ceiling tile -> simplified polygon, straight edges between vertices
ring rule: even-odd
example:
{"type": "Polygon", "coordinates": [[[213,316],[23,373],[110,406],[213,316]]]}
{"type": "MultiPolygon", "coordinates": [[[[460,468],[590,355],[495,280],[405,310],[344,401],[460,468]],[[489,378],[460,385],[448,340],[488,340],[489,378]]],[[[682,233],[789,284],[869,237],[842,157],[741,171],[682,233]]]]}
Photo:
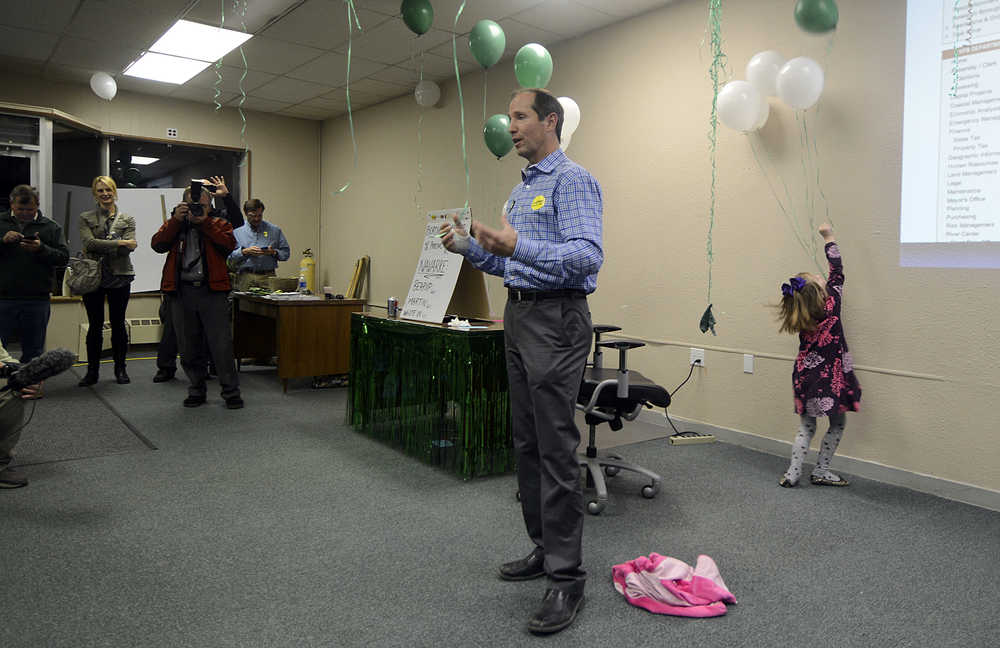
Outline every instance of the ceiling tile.
{"type": "MultiPolygon", "coordinates": [[[[64,82],[68,82],[85,84],[89,86],[89,81],[94,72],[91,69],[79,68],[68,65],[62,65],[50,63],[44,66],[44,77],[49,80],[64,82]]],[[[25,72],[31,73],[29,70],[25,72]]]]}
{"type": "MultiPolygon", "coordinates": [[[[328,50],[339,46],[348,41],[348,31],[346,6],[344,2],[328,0],[307,0],[305,3],[262,32],[269,38],[281,40],[328,50]]],[[[358,9],[357,13],[363,29],[371,29],[390,18],[382,14],[358,9]]]]}
{"type": "Polygon", "coordinates": [[[239,97],[231,92],[222,92],[216,100],[214,88],[193,87],[186,84],[177,87],[170,93],[170,97],[205,103],[214,104],[217,100],[220,104],[224,105],[231,100],[239,97]]]}
{"type": "MultiPolygon", "coordinates": [[[[422,61],[425,78],[442,78],[450,75],[454,78],[454,71],[453,60],[449,57],[447,58],[431,54],[425,54],[422,61]]],[[[408,69],[419,70],[422,62],[419,60],[402,62],[398,65],[408,69]]]]}
{"type": "MultiPolygon", "coordinates": [[[[220,90],[240,94],[240,80],[243,79],[242,83],[243,91],[249,92],[275,79],[275,75],[251,70],[247,72],[247,76],[243,78],[244,69],[225,65],[218,71],[222,76],[222,80],[219,84],[220,90]]],[[[218,77],[215,66],[212,65],[188,81],[184,85],[206,88],[215,88],[218,77]]]]}
{"type": "Polygon", "coordinates": [[[0,16],[0,22],[4,25],[58,34],[64,31],[79,3],[79,0],[4,0],[2,16],[0,16]]]}
{"type": "Polygon", "coordinates": [[[598,10],[605,13],[623,18],[629,17],[641,14],[657,8],[672,4],[673,0],[575,0],[576,4],[598,10]]]}
{"type": "Polygon", "coordinates": [[[400,96],[412,92],[412,89],[397,85],[383,82],[372,79],[365,79],[351,85],[352,100],[356,92],[379,99],[386,99],[400,96]]]}
{"type": "Polygon", "coordinates": [[[507,17],[539,4],[544,0],[507,0],[500,2],[493,0],[466,0],[466,5],[461,15],[456,30],[454,20],[463,0],[434,0],[433,5],[435,12],[434,27],[449,31],[454,31],[459,34],[468,34],[479,20],[488,19],[498,22],[502,18],[507,17]]]}
{"type": "Polygon", "coordinates": [[[319,121],[328,118],[332,111],[307,108],[304,108],[299,105],[281,109],[278,114],[286,116],[319,121]]]}
{"type": "MultiPolygon", "coordinates": [[[[346,98],[346,88],[336,88],[336,89],[303,103],[311,103],[323,104],[342,107],[345,113],[347,109],[346,98]]],[[[352,84],[350,89],[351,101],[351,106],[353,110],[363,103],[370,103],[379,99],[376,96],[360,91],[352,84]]]]}
{"type": "MultiPolygon", "coordinates": [[[[418,37],[405,26],[401,19],[391,19],[353,39],[351,47],[352,54],[366,59],[391,64],[417,56],[422,49],[428,49],[450,40],[451,36],[448,32],[432,29],[418,37]]],[[[347,53],[347,45],[343,44],[336,50],[342,53],[347,53]]]]}
{"type": "Polygon", "coordinates": [[[120,90],[126,90],[139,93],[160,95],[167,96],[178,87],[176,84],[171,84],[133,77],[119,75],[115,79],[120,90]]]}
{"type": "Polygon", "coordinates": [[[409,88],[415,87],[419,80],[419,71],[395,66],[388,66],[377,72],[368,76],[368,78],[388,83],[391,83],[409,88]]]}
{"type": "Polygon", "coordinates": [[[48,60],[57,44],[59,38],[57,35],[0,26],[0,56],[8,56],[23,59],[42,61],[48,60]]]}
{"type": "MultiPolygon", "coordinates": [[[[347,81],[347,56],[339,53],[329,52],[314,60],[287,73],[287,76],[298,79],[335,86],[342,85],[347,81]]],[[[386,64],[373,62],[357,57],[352,53],[351,60],[351,81],[358,80],[385,68],[386,64]]]]}
{"type": "Polygon", "coordinates": [[[274,17],[278,16],[290,7],[296,4],[298,0],[250,0],[242,4],[239,11],[234,11],[231,2],[226,2],[224,20],[220,0],[201,0],[185,15],[185,19],[215,26],[222,24],[226,29],[242,30],[245,23],[247,32],[255,33],[274,17]]]}
{"type": "Polygon", "coordinates": [[[615,16],[577,4],[572,0],[548,0],[535,7],[516,14],[512,17],[520,23],[530,25],[566,37],[582,34],[607,25],[620,21],[620,17],[615,16]]]}
{"type": "Polygon", "coordinates": [[[120,73],[134,60],[141,54],[141,50],[123,47],[119,44],[105,41],[91,41],[68,37],[63,37],[57,46],[51,60],[52,62],[103,71],[113,75],[120,73]]]}
{"type": "MultiPolygon", "coordinates": [[[[322,55],[323,50],[278,40],[268,39],[257,36],[246,42],[243,46],[243,50],[248,68],[273,74],[283,74],[322,55]]],[[[238,48],[223,58],[224,64],[242,68],[244,62],[238,48]]]]}
{"type": "Polygon", "coordinates": [[[82,39],[115,42],[124,47],[139,48],[147,48],[173,25],[190,2],[183,0],[86,0],[66,29],[66,33],[82,39]]]}
{"type": "Polygon", "coordinates": [[[285,77],[277,77],[276,79],[255,89],[252,93],[254,97],[269,99],[294,104],[321,95],[330,90],[329,86],[285,77]]]}
{"type": "Polygon", "coordinates": [[[453,57],[453,53],[457,53],[459,60],[471,63],[477,63],[470,49],[468,39],[468,35],[457,36],[454,50],[450,39],[445,43],[428,50],[429,53],[444,57],[450,59],[453,57]]]}
{"type": "Polygon", "coordinates": [[[544,46],[549,47],[559,41],[564,40],[563,36],[508,18],[498,21],[506,35],[506,47],[504,56],[513,55],[527,43],[538,43],[544,46]]]}
{"type": "MultiPolygon", "coordinates": [[[[270,99],[254,97],[247,97],[243,105],[243,110],[251,110],[263,112],[277,112],[293,104],[283,101],[275,101],[270,99]]],[[[239,98],[235,98],[226,105],[229,107],[236,108],[239,102],[239,98]]]]}

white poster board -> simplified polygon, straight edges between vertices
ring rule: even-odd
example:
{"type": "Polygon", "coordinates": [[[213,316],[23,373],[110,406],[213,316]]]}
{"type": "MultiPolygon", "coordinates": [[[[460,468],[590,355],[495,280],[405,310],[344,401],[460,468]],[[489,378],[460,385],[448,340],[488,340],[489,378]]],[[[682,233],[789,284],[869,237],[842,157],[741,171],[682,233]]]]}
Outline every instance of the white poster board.
{"type": "MultiPolygon", "coordinates": [[[[151,248],[151,240],[173,208],[183,200],[184,188],[149,188],[123,189],[119,188],[116,204],[120,212],[135,218],[137,247],[130,255],[136,275],[131,287],[131,292],[159,291],[163,267],[167,254],[158,254],[151,248]]],[[[90,188],[63,184],[53,184],[53,219],[63,228],[71,255],[80,251],[79,216],[82,212],[93,210],[96,206],[90,188]]]]}
{"type": "Polygon", "coordinates": [[[458,215],[462,224],[467,230],[471,225],[471,211],[467,208],[458,208],[427,213],[421,254],[405,301],[401,313],[401,318],[436,323],[442,323],[452,296],[464,258],[445,249],[439,236],[441,225],[447,222],[453,222],[453,215],[458,215]]]}

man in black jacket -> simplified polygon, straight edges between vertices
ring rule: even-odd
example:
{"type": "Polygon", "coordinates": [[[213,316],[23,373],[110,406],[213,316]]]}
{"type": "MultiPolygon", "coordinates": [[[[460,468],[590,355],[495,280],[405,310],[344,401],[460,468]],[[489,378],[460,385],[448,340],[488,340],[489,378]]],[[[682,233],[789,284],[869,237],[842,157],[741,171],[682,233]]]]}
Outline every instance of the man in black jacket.
{"type": "Polygon", "coordinates": [[[10,193],[10,210],[0,214],[0,313],[0,341],[5,347],[15,335],[20,339],[22,364],[43,353],[50,310],[50,298],[55,268],[66,266],[69,258],[69,252],[58,224],[42,215],[39,209],[39,195],[36,188],[18,184],[10,193]]]}

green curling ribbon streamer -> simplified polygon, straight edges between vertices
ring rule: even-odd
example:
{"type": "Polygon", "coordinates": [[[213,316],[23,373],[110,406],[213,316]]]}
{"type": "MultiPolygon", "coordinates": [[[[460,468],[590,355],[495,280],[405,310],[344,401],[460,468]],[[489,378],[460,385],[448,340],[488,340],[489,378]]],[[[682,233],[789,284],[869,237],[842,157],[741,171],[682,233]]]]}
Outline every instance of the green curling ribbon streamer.
{"type": "MultiPolygon", "coordinates": [[[[346,101],[348,110],[350,131],[351,135],[353,150],[353,166],[356,171],[357,167],[358,154],[350,97],[350,74],[352,54],[352,42],[353,26],[351,22],[352,14],[358,31],[363,31],[354,6],[353,0],[344,0],[347,7],[349,38],[347,61],[346,96],[346,101]]],[[[345,185],[333,193],[335,196],[341,194],[349,188],[351,183],[349,180],[345,185]]]]}
{"type": "Polygon", "coordinates": [[[710,35],[710,45],[712,53],[712,62],[709,68],[709,73],[713,86],[713,96],[711,109],[709,138],[710,146],[711,176],[709,218],[709,225],[706,246],[708,270],[708,280],[707,301],[711,304],[713,250],[712,234],[714,227],[716,196],[716,186],[718,171],[716,162],[718,121],[717,102],[720,80],[720,74],[726,70],[726,56],[722,50],[721,22],[722,14],[721,0],[709,0],[709,10],[708,27],[710,35]]]}
{"type": "MultiPolygon", "coordinates": [[[[213,101],[215,105],[215,111],[221,110],[222,106],[218,99],[221,95],[221,91],[220,87],[223,80],[221,72],[222,60],[220,57],[215,64],[215,71],[217,78],[213,85],[214,87],[214,92],[213,101]]],[[[220,19],[220,29],[224,28],[225,20],[225,0],[220,0],[220,10],[221,14],[220,19]]]]}
{"type": "MultiPolygon", "coordinates": [[[[243,108],[247,96],[244,86],[244,81],[248,73],[248,65],[242,44],[239,49],[243,64],[243,72],[239,81],[240,100],[237,107],[241,120],[241,141],[243,145],[244,153],[248,153],[248,147],[246,137],[247,120],[243,108]]],[[[247,5],[247,0],[243,0],[241,11],[241,28],[245,34],[247,31],[245,20],[247,5]]],[[[239,9],[239,0],[233,0],[234,10],[239,9]]],[[[245,156],[242,164],[245,164],[247,158],[245,156]]]]}
{"type": "Polygon", "coordinates": [[[462,92],[457,53],[456,39],[457,27],[457,23],[467,3],[463,0],[457,12],[454,20],[452,41],[453,47],[453,61],[457,83],[458,95],[460,103],[462,151],[465,169],[466,193],[466,199],[464,207],[469,207],[470,180],[469,165],[466,141],[464,101],[462,92]]]}
{"type": "MultiPolygon", "coordinates": [[[[420,201],[420,196],[423,190],[422,183],[422,127],[424,119],[425,108],[418,106],[419,115],[418,120],[417,137],[418,141],[417,156],[417,168],[416,191],[414,195],[414,203],[418,218],[421,214],[422,208],[420,201]]],[[[424,52],[421,50],[420,54],[419,83],[422,83],[424,75],[424,52]]]]}

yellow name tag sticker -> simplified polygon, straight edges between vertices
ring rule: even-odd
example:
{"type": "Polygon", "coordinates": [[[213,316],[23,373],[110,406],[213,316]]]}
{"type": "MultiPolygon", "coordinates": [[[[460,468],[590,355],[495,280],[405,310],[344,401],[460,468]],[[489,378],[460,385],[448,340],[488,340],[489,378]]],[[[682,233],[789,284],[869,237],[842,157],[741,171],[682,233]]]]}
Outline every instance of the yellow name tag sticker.
{"type": "Polygon", "coordinates": [[[545,206],[545,197],[542,195],[537,195],[532,201],[531,206],[533,210],[538,210],[545,206]]]}

